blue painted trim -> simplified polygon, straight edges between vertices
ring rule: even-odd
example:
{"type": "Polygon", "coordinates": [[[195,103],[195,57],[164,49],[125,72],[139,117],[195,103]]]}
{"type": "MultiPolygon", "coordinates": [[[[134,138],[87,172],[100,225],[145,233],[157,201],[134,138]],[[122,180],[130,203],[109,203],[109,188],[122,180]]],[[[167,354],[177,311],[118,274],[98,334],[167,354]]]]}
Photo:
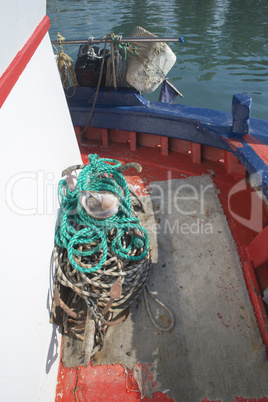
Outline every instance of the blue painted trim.
{"type": "MultiPolygon", "coordinates": [[[[250,174],[255,174],[264,193],[268,198],[268,166],[256,153],[250,145],[243,140],[244,133],[248,133],[261,142],[267,147],[268,154],[268,122],[261,120],[250,118],[251,98],[243,94],[233,95],[232,114],[208,109],[181,105],[172,105],[160,102],[149,102],[137,92],[130,89],[108,90],[103,88],[99,94],[90,126],[111,129],[116,129],[146,133],[170,137],[207,145],[229,151],[234,153],[250,174]],[[243,145],[236,150],[232,149],[224,139],[228,137],[235,138],[243,145]]],[[[74,96],[67,99],[74,126],[85,126],[88,118],[95,94],[95,90],[90,88],[77,88],[74,96]]]]}
{"type": "Polygon", "coordinates": [[[232,110],[233,122],[232,131],[235,133],[239,134],[244,135],[249,132],[249,122],[251,110],[252,100],[252,98],[247,95],[243,94],[235,94],[237,95],[233,95],[232,106],[232,110]]]}
{"type": "MultiPolygon", "coordinates": [[[[118,89],[110,88],[101,88],[98,94],[97,100],[96,104],[102,106],[106,105],[111,106],[147,106],[149,102],[142,96],[139,92],[129,88],[122,88],[118,89]]],[[[76,89],[72,88],[65,90],[66,95],[70,102],[85,104],[91,105],[93,104],[96,92],[96,89],[88,87],[77,87],[76,89]]]]}

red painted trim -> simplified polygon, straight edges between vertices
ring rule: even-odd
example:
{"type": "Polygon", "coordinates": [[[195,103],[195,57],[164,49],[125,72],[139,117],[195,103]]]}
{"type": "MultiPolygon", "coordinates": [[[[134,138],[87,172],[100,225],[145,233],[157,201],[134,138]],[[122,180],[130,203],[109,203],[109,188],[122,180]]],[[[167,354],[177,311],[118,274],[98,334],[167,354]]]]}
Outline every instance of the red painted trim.
{"type": "Polygon", "coordinates": [[[237,148],[242,148],[244,146],[242,142],[241,144],[241,141],[237,139],[229,137],[225,137],[227,138],[224,138],[224,141],[228,143],[228,144],[231,148],[232,150],[236,151],[237,148]]]}
{"type": "Polygon", "coordinates": [[[27,41],[21,50],[17,54],[9,66],[0,78],[0,109],[15,85],[17,81],[22,73],[35,52],[48,30],[50,26],[50,22],[48,16],[45,16],[35,30],[32,35],[27,41]]]}
{"type": "Polygon", "coordinates": [[[191,156],[193,163],[201,164],[201,144],[196,143],[192,143],[191,146],[191,156]]]}
{"type": "Polygon", "coordinates": [[[267,247],[268,241],[268,226],[267,226],[263,228],[262,232],[259,233],[248,246],[247,249],[249,256],[253,263],[255,268],[256,268],[264,264],[268,265],[268,251],[267,247]]]}
{"type": "Polygon", "coordinates": [[[251,147],[262,160],[267,164],[268,164],[268,158],[267,151],[266,147],[267,147],[264,143],[250,135],[251,134],[246,134],[243,138],[246,143],[247,141],[247,144],[251,146],[251,147]]]}
{"type": "Polygon", "coordinates": [[[102,146],[107,147],[108,147],[108,130],[106,129],[101,129],[101,136],[102,142],[102,146]]]}
{"type": "Polygon", "coordinates": [[[130,150],[132,151],[136,151],[137,147],[137,139],[136,132],[129,132],[130,144],[130,150]]]}
{"type": "Polygon", "coordinates": [[[161,145],[161,154],[164,156],[168,156],[169,152],[169,148],[168,144],[169,145],[168,137],[162,136],[161,137],[160,141],[161,145]]]}
{"type": "Polygon", "coordinates": [[[251,261],[245,261],[243,264],[243,268],[245,280],[247,285],[250,298],[252,303],[254,307],[256,316],[263,339],[263,341],[266,347],[267,356],[268,358],[268,321],[267,316],[259,286],[255,273],[253,265],[251,261]]]}
{"type": "Polygon", "coordinates": [[[240,163],[236,156],[232,153],[227,151],[224,151],[224,165],[226,170],[228,174],[233,175],[238,175],[240,174],[243,178],[245,175],[245,170],[244,166],[240,163]]]}
{"type": "MultiPolygon", "coordinates": [[[[246,134],[243,138],[243,139],[255,152],[267,165],[268,163],[268,157],[265,144],[251,135],[250,134],[246,134]]],[[[242,148],[244,145],[240,140],[228,137],[224,139],[233,150],[236,152],[237,148],[242,148]]]]}

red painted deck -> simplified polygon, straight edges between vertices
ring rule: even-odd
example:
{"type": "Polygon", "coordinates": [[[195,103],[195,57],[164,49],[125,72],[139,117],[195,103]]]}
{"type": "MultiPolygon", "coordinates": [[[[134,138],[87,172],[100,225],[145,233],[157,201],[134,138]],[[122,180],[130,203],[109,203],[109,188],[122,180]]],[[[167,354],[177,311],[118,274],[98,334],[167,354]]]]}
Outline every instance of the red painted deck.
{"type": "MultiPolygon", "coordinates": [[[[123,162],[132,161],[138,161],[143,167],[143,172],[137,176],[136,171],[130,172],[127,181],[134,186],[138,193],[144,194],[152,181],[163,180],[210,174],[219,192],[219,197],[230,228],[234,238],[243,267],[244,277],[255,312],[264,343],[268,350],[268,328],[267,309],[262,302],[262,292],[268,285],[268,256],[266,246],[268,242],[268,230],[265,226],[268,220],[267,207],[245,180],[245,170],[233,155],[222,150],[178,140],[146,134],[89,128],[83,140],[79,142],[83,162],[87,163],[87,154],[96,153],[101,157],[115,158],[123,162]]],[[[56,401],[134,401],[142,399],[137,384],[129,370],[125,370],[121,365],[88,367],[64,368],[62,362],[59,371],[56,401]]],[[[237,396],[235,402],[261,402],[268,401],[268,397],[253,399],[247,399],[237,396]]],[[[171,401],[166,394],[157,392],[152,400],[160,401],[171,401]]],[[[80,129],[76,127],[76,133],[79,134],[80,129]]],[[[201,402],[209,402],[206,398],[201,402]]],[[[151,399],[145,398],[142,400],[147,401],[151,399]]]]}
{"type": "MultiPolygon", "coordinates": [[[[121,365],[88,367],[79,367],[66,369],[61,365],[59,373],[59,384],[57,390],[56,401],[69,402],[78,402],[98,401],[113,402],[117,401],[128,402],[137,401],[141,400],[141,394],[139,391],[138,386],[131,373],[130,370],[126,369],[121,365]]],[[[174,401],[161,392],[154,393],[153,399],[149,398],[143,398],[142,400],[146,402],[153,400],[163,402],[174,401]]]]}

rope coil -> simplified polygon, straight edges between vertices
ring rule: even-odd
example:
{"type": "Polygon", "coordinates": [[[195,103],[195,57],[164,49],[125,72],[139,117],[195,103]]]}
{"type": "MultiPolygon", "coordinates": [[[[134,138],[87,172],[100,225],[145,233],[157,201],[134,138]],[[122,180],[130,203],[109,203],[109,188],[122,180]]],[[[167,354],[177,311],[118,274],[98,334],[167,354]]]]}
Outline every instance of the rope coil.
{"type": "MultiPolygon", "coordinates": [[[[56,269],[55,304],[62,309],[62,323],[65,333],[72,333],[78,340],[83,341],[84,349],[84,357],[82,361],[84,365],[89,364],[91,356],[103,347],[104,337],[108,327],[116,325],[123,321],[127,318],[131,304],[140,297],[143,292],[147,312],[154,325],[163,331],[168,331],[174,326],[174,319],[171,312],[164,304],[154,297],[146,286],[147,281],[151,267],[151,254],[149,246],[149,238],[146,229],[140,225],[139,220],[134,212],[131,197],[131,193],[127,183],[121,172],[130,167],[134,167],[140,172],[141,166],[132,162],[123,166],[115,159],[100,158],[95,154],[88,155],[89,165],[75,165],[65,170],[63,174],[70,174],[75,169],[81,169],[75,185],[70,189],[67,182],[67,177],[60,180],[58,190],[60,205],[60,212],[55,237],[55,245],[53,253],[56,269]],[[96,219],[86,211],[81,202],[81,196],[86,192],[112,194],[118,201],[119,207],[113,215],[106,219],[96,219]],[[153,318],[146,298],[145,289],[151,296],[171,317],[171,324],[166,328],[160,327],[153,318]],[[64,290],[69,289],[67,296],[64,290]]],[[[141,207],[142,205],[136,194],[131,191],[141,207]]]]}
{"type": "Polygon", "coordinates": [[[74,268],[82,272],[94,272],[101,268],[107,259],[107,244],[109,244],[113,254],[123,259],[134,261],[140,261],[145,258],[149,250],[149,237],[146,229],[141,226],[137,217],[133,214],[131,206],[131,194],[124,176],[118,170],[121,166],[120,162],[116,160],[104,158],[99,158],[97,154],[88,156],[90,163],[83,168],[78,177],[77,184],[71,192],[65,179],[63,179],[59,182],[58,191],[60,203],[60,208],[59,225],[57,229],[55,238],[57,246],[67,248],[69,261],[74,268]],[[103,191],[111,193],[118,198],[119,206],[117,213],[109,218],[102,220],[95,219],[87,213],[80,203],[80,197],[85,191],[90,192],[98,192],[103,191]],[[94,262],[90,257],[94,256],[94,262]],[[114,233],[111,237],[111,231],[114,233]]]}

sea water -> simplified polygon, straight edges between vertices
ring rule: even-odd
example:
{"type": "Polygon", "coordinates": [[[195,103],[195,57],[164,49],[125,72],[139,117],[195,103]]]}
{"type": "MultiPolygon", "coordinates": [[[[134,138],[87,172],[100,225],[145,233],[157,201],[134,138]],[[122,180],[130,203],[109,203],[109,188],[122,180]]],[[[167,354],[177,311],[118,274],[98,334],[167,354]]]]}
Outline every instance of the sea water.
{"type": "MultiPolygon", "coordinates": [[[[108,0],[47,0],[47,12],[51,22],[50,33],[51,39],[56,40],[58,31],[67,39],[86,39],[90,37],[102,37],[111,32],[122,35],[128,36],[134,27],[138,25],[159,36],[174,37],[184,36],[184,43],[173,43],[169,44],[177,58],[177,62],[168,75],[169,79],[185,97],[178,97],[174,103],[179,103],[231,112],[232,94],[244,92],[253,98],[252,116],[261,119],[268,120],[268,4],[267,0],[108,0]]],[[[75,60],[79,46],[65,45],[63,50],[75,60]]],[[[155,92],[145,96],[150,100],[158,100],[160,89],[158,88],[155,92]]]]}

